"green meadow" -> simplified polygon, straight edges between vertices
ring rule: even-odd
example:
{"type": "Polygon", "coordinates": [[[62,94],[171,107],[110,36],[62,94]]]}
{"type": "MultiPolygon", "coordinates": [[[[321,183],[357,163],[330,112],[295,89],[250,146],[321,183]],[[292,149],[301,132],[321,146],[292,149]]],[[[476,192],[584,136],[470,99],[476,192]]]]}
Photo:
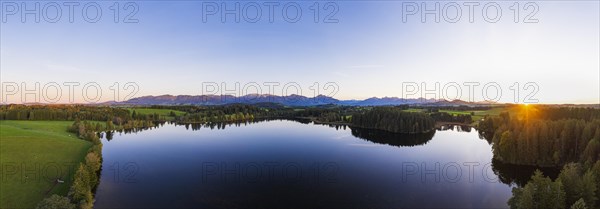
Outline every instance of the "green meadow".
{"type": "Polygon", "coordinates": [[[144,108],[128,108],[131,112],[136,111],[136,113],[141,114],[149,115],[157,113],[159,116],[164,116],[167,120],[171,120],[174,119],[170,114],[171,111],[175,113],[176,116],[182,116],[186,113],[185,112],[176,110],[166,109],[162,109],[144,108]]]}
{"type": "Polygon", "coordinates": [[[0,121],[0,158],[1,170],[0,195],[0,208],[32,208],[43,199],[53,194],[66,196],[70,187],[76,166],[83,160],[91,143],[77,138],[74,134],[67,132],[67,127],[74,123],[70,121],[0,121]],[[63,180],[65,183],[55,183],[57,179],[63,180]]]}
{"type": "Polygon", "coordinates": [[[472,111],[474,114],[472,117],[474,123],[480,120],[485,116],[487,115],[492,116],[498,115],[502,112],[504,111],[508,111],[510,109],[504,108],[492,108],[488,110],[463,111],[449,110],[445,110],[441,109],[438,111],[442,112],[446,112],[452,114],[471,114],[472,111]]]}
{"type": "MultiPolygon", "coordinates": [[[[504,107],[495,107],[487,110],[476,110],[472,111],[464,110],[466,111],[455,110],[439,109],[439,112],[446,112],[446,113],[458,115],[459,114],[465,114],[470,115],[473,111],[474,115],[472,115],[473,125],[475,124],[482,119],[485,115],[494,116],[498,115],[502,112],[506,111],[510,111],[510,108],[504,107]]],[[[403,111],[412,112],[425,112],[426,110],[427,109],[414,108],[410,108],[403,111]]]]}

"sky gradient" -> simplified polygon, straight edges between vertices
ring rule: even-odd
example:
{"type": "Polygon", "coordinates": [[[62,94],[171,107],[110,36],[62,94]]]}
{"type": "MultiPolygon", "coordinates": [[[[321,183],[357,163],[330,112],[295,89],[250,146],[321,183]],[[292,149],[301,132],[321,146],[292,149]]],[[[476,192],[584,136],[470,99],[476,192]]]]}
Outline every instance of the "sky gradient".
{"type": "MultiPolygon", "coordinates": [[[[202,95],[202,82],[226,83],[231,89],[237,81],[242,85],[250,83],[281,82],[274,94],[281,95],[283,84],[294,82],[300,85],[304,96],[312,96],[311,86],[316,82],[320,83],[321,93],[328,94],[322,87],[326,82],[335,82],[340,89],[333,97],[340,99],[365,99],[371,97],[403,97],[402,82],[426,83],[432,89],[437,81],[442,86],[449,83],[480,82],[480,86],[475,88],[475,100],[482,100],[482,85],[491,82],[497,82],[503,90],[499,102],[514,102],[512,87],[515,82],[520,83],[520,102],[532,89],[523,90],[524,83],[535,82],[540,90],[533,96],[541,103],[600,103],[600,6],[598,1],[557,1],[535,2],[539,9],[534,17],[539,23],[522,23],[531,10],[524,10],[522,1],[518,24],[513,21],[512,2],[498,2],[502,9],[502,16],[497,23],[489,23],[482,18],[482,7],[486,2],[475,8],[473,24],[468,20],[467,7],[462,7],[462,18],[456,23],[451,23],[442,18],[437,24],[431,14],[424,24],[418,15],[408,16],[407,22],[403,22],[403,3],[399,1],[335,1],[338,11],[333,17],[338,23],[323,23],[322,19],[331,11],[323,8],[325,2],[320,2],[319,23],[313,22],[314,12],[309,8],[315,1],[301,1],[302,15],[297,23],[288,23],[282,16],[282,3],[275,10],[273,23],[269,22],[266,7],[262,8],[262,18],[254,24],[246,21],[234,22],[234,16],[228,15],[224,24],[219,15],[209,15],[204,22],[202,1],[161,1],[135,2],[139,10],[134,16],[138,23],[123,23],[122,19],[130,12],[121,10],[119,23],[113,22],[113,11],[108,8],[115,2],[98,2],[103,11],[100,21],[91,24],[82,19],[81,6],[75,9],[74,23],[68,21],[65,7],[60,21],[51,24],[43,18],[36,24],[32,14],[23,24],[19,15],[6,15],[6,4],[2,8],[0,34],[0,79],[2,83],[25,83],[31,87],[36,81],[43,85],[49,83],[82,82],[76,92],[75,102],[84,102],[80,95],[85,82],[96,82],[103,88],[101,101],[113,100],[113,94],[109,88],[113,83],[135,82],[140,88],[135,96],[171,94],[202,95]]],[[[21,96],[7,96],[3,88],[2,102],[19,102],[21,96]]],[[[463,87],[462,100],[468,96],[467,87],[463,87]]],[[[226,6],[235,7],[235,1],[226,1],[226,6]]],[[[435,2],[429,1],[425,4],[433,9],[435,2]]],[[[36,2],[25,2],[32,8],[36,2]]],[[[64,98],[68,89],[62,88],[64,98]]],[[[242,6],[249,3],[241,0],[242,6]]],[[[443,6],[449,2],[438,2],[443,6]]]]}

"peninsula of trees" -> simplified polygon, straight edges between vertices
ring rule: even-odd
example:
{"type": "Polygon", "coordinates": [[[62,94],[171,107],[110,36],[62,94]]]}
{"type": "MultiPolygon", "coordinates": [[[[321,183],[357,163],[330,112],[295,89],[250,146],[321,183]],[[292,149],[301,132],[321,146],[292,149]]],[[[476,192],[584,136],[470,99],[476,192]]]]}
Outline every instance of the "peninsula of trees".
{"type": "Polygon", "coordinates": [[[425,113],[415,112],[406,112],[399,108],[389,107],[377,107],[363,113],[356,113],[352,115],[352,126],[363,128],[376,129],[397,133],[424,133],[432,131],[435,127],[435,121],[431,116],[425,113]]]}

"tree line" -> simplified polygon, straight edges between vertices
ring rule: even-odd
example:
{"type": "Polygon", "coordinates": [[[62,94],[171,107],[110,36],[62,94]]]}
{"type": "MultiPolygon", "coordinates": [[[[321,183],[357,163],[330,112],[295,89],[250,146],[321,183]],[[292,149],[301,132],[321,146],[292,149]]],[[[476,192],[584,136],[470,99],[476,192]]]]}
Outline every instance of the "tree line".
{"type": "Polygon", "coordinates": [[[556,107],[544,106],[521,106],[509,112],[503,112],[497,116],[485,117],[479,124],[479,129],[483,136],[492,138],[494,159],[505,163],[527,165],[555,167],[562,166],[562,170],[554,181],[537,169],[529,181],[522,187],[513,188],[513,195],[508,203],[511,208],[594,208],[600,207],[600,110],[591,108],[556,107]]]}
{"type": "Polygon", "coordinates": [[[45,199],[38,204],[37,208],[73,208],[89,209],[93,208],[94,198],[94,192],[99,183],[99,178],[102,159],[102,144],[99,136],[101,131],[107,133],[107,139],[109,133],[112,134],[112,131],[116,130],[120,131],[125,130],[130,130],[138,128],[143,128],[154,127],[155,125],[152,121],[140,120],[129,120],[116,126],[111,119],[105,123],[98,121],[88,122],[90,121],[82,121],[77,118],[71,126],[67,128],[67,131],[75,134],[81,139],[91,142],[92,146],[88,150],[85,158],[83,162],[79,164],[73,178],[73,182],[66,197],[57,195],[53,195],[45,199]]]}
{"type": "Polygon", "coordinates": [[[54,120],[73,121],[76,119],[84,120],[103,121],[113,120],[113,118],[119,118],[120,121],[126,121],[131,119],[131,113],[127,109],[103,106],[68,105],[18,105],[13,104],[9,105],[0,106],[0,120],[54,120]]]}
{"type": "MultiPolygon", "coordinates": [[[[437,112],[442,109],[445,110],[464,111],[481,111],[488,110],[492,109],[492,106],[471,106],[463,105],[459,105],[457,106],[445,106],[441,107],[423,106],[415,106],[415,108],[419,108],[426,109],[427,112],[437,112]]],[[[496,105],[493,107],[501,107],[503,106],[496,105]]]]}
{"type": "Polygon", "coordinates": [[[363,128],[376,129],[397,133],[425,133],[431,131],[435,128],[435,121],[431,116],[425,113],[404,111],[400,108],[390,107],[374,107],[373,109],[360,113],[356,113],[352,115],[352,126],[363,128]]]}
{"type": "Polygon", "coordinates": [[[318,122],[323,122],[328,123],[332,122],[341,123],[351,123],[351,115],[356,112],[360,111],[360,107],[341,106],[333,105],[321,105],[319,106],[302,108],[297,110],[293,112],[293,117],[298,118],[311,118],[318,122]]]}
{"type": "Polygon", "coordinates": [[[155,109],[164,109],[175,110],[185,112],[182,116],[177,116],[173,113],[169,116],[172,116],[176,122],[183,123],[206,123],[231,122],[250,121],[259,118],[265,118],[282,116],[286,116],[290,114],[282,114],[282,109],[276,109],[269,107],[262,107],[257,105],[239,104],[227,104],[229,105],[207,106],[194,106],[190,105],[176,106],[162,106],[156,105],[149,107],[155,109]]]}
{"type": "Polygon", "coordinates": [[[183,123],[204,123],[225,122],[248,121],[254,120],[255,117],[254,114],[239,112],[234,112],[230,114],[220,111],[208,111],[206,112],[187,114],[183,116],[179,116],[176,120],[183,123]]]}
{"type": "Polygon", "coordinates": [[[513,196],[509,199],[508,203],[511,209],[532,209],[536,208],[553,209],[561,209],[565,208],[578,209],[597,208],[600,204],[600,161],[586,168],[578,163],[570,163],[565,165],[561,171],[557,179],[554,181],[548,177],[544,176],[542,172],[538,170],[535,171],[530,180],[524,187],[516,187],[512,189],[513,196]]]}
{"type": "Polygon", "coordinates": [[[498,116],[486,117],[479,124],[479,128],[487,137],[492,137],[494,158],[507,163],[526,165],[547,166],[561,166],[570,162],[579,162],[587,164],[593,164],[599,159],[600,151],[600,117],[590,117],[590,115],[598,115],[600,110],[588,108],[540,108],[524,112],[502,113],[498,116]]]}
{"type": "Polygon", "coordinates": [[[445,112],[433,112],[429,114],[435,121],[445,122],[458,123],[469,124],[473,123],[471,115],[463,114],[452,114],[445,112]]]}
{"type": "Polygon", "coordinates": [[[99,183],[99,178],[102,159],[102,144],[98,136],[96,131],[98,123],[94,125],[94,124],[84,121],[76,120],[68,129],[68,131],[75,134],[82,139],[91,142],[92,146],[88,150],[84,161],[78,165],[73,178],[73,182],[66,197],[57,195],[53,195],[43,200],[37,205],[36,209],[57,208],[62,208],[73,209],[78,208],[85,209],[89,209],[93,208],[94,198],[93,192],[99,183]]]}

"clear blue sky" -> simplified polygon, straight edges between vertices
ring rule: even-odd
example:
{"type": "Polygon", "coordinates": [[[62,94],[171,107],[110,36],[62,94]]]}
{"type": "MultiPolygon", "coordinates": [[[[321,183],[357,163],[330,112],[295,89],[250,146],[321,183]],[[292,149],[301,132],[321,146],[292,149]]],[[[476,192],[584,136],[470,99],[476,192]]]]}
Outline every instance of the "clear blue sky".
{"type": "MultiPolygon", "coordinates": [[[[442,84],[472,82],[496,82],[502,87],[503,95],[500,101],[513,102],[513,92],[509,89],[514,82],[519,82],[522,88],[526,82],[536,82],[540,89],[535,96],[542,103],[598,103],[600,99],[600,6],[598,1],[562,1],[536,2],[539,11],[533,16],[539,23],[521,22],[533,10],[523,10],[524,2],[520,3],[519,24],[513,21],[512,2],[500,2],[502,16],[498,22],[491,23],[484,21],[481,9],[485,2],[475,8],[473,24],[468,21],[468,7],[462,6],[462,15],[458,23],[449,23],[442,18],[440,23],[434,23],[432,14],[424,24],[417,15],[409,16],[404,23],[402,1],[337,1],[337,23],[313,23],[313,11],[309,8],[314,1],[301,1],[302,17],[298,23],[285,22],[281,13],[284,2],[275,8],[274,23],[269,23],[267,7],[262,7],[262,17],[256,24],[242,20],[236,24],[232,15],[227,16],[227,23],[222,23],[219,15],[211,15],[204,23],[202,2],[191,1],[160,1],[138,2],[137,23],[114,23],[110,2],[100,2],[103,14],[98,23],[89,23],[82,19],[81,6],[75,8],[74,23],[68,21],[67,7],[63,7],[60,22],[50,24],[42,18],[40,23],[35,23],[33,15],[26,16],[26,23],[22,23],[19,15],[6,15],[6,4],[2,8],[2,22],[0,28],[0,78],[2,82],[29,83],[98,82],[103,88],[102,101],[111,100],[112,93],[108,88],[113,83],[136,82],[140,88],[136,96],[170,94],[202,94],[202,82],[225,82],[232,87],[235,81],[244,84],[251,82],[297,82],[303,89],[303,95],[312,96],[309,88],[315,81],[320,83],[335,82],[340,88],[335,97],[341,99],[363,99],[371,97],[402,96],[402,82],[426,82],[432,89],[435,82],[442,84]]],[[[332,10],[323,10],[324,2],[320,2],[320,20],[332,10]]],[[[475,94],[476,100],[481,100],[481,85],[475,94]]],[[[521,90],[521,100],[531,91],[521,90]]],[[[227,1],[225,5],[233,7],[236,1],[227,1]]],[[[468,94],[466,86],[462,92],[463,100],[468,94]]],[[[122,10],[119,19],[130,13],[122,10]]],[[[49,7],[49,16],[54,16],[53,9],[49,7]]],[[[33,7],[35,2],[26,2],[27,6],[33,7]]],[[[240,1],[241,6],[247,5],[248,1],[240,1]]],[[[434,2],[427,2],[427,6],[434,7],[434,2]]],[[[78,91],[76,101],[82,101],[78,91]]],[[[449,2],[440,2],[442,7],[449,2]]],[[[48,3],[41,2],[41,8],[48,3]]]]}

